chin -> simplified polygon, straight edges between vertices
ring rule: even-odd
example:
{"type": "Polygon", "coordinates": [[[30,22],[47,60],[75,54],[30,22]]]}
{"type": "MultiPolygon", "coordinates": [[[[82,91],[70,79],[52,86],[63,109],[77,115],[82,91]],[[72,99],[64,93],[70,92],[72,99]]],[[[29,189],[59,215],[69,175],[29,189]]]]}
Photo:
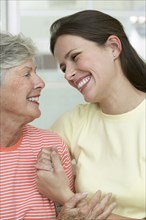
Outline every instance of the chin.
{"type": "Polygon", "coordinates": [[[36,116],[34,120],[40,117],[41,116],[41,112],[40,111],[37,115],[36,113],[36,116]]]}
{"type": "Polygon", "coordinates": [[[92,97],[88,97],[84,96],[84,100],[89,103],[94,103],[94,101],[90,98],[92,97]]]}
{"type": "Polygon", "coordinates": [[[31,122],[40,117],[41,116],[41,112],[36,112],[38,113],[33,114],[30,116],[31,120],[31,122]]]}
{"type": "Polygon", "coordinates": [[[98,102],[96,97],[92,95],[91,96],[91,92],[89,96],[89,94],[87,95],[88,94],[85,95],[84,93],[84,100],[89,103],[97,103],[98,102]]]}

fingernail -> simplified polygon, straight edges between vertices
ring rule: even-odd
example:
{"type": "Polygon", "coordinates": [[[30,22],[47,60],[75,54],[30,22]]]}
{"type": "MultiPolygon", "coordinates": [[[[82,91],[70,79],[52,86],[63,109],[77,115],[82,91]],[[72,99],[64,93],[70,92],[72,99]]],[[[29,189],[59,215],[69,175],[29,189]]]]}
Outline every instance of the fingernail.
{"type": "Polygon", "coordinates": [[[106,194],[109,196],[112,196],[112,193],[110,192],[106,194]]]}
{"type": "Polygon", "coordinates": [[[84,195],[88,195],[88,192],[83,192],[80,194],[84,195]]]}
{"type": "Polygon", "coordinates": [[[56,155],[56,151],[53,150],[51,153],[51,155],[56,155]]]}

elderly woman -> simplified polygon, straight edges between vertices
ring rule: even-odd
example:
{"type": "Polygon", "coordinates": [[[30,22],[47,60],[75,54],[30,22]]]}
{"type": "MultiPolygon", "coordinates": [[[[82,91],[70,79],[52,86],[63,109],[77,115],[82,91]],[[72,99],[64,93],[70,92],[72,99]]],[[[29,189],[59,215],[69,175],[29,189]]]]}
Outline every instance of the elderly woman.
{"type": "Polygon", "coordinates": [[[1,81],[0,88],[0,153],[1,168],[0,177],[1,219],[56,219],[56,216],[54,202],[42,196],[38,191],[36,185],[36,170],[35,165],[38,153],[42,147],[49,147],[56,144],[64,165],[64,169],[68,176],[71,189],[73,184],[72,177],[72,172],[70,158],[66,146],[58,136],[46,131],[34,127],[27,124],[30,122],[39,117],[41,113],[39,109],[39,99],[41,92],[45,85],[43,81],[36,73],[36,67],[34,63],[34,59],[36,54],[36,49],[31,39],[27,38],[20,34],[15,36],[3,32],[0,36],[0,59],[1,67],[0,78],[1,81]]]}
{"type": "MultiPolygon", "coordinates": [[[[36,73],[36,67],[35,63],[36,49],[31,39],[25,37],[21,34],[14,36],[8,33],[1,33],[0,36],[0,89],[0,160],[1,167],[0,178],[0,192],[1,208],[0,215],[1,219],[31,220],[36,219],[46,220],[50,219],[52,220],[56,218],[55,203],[40,194],[37,188],[36,177],[36,167],[37,155],[43,147],[50,148],[54,145],[56,146],[63,166],[62,177],[67,176],[63,189],[65,188],[63,205],[65,204],[57,219],[61,220],[70,219],[80,219],[79,213],[83,210],[75,207],[78,202],[86,197],[86,194],[75,194],[71,191],[73,188],[73,177],[70,157],[66,146],[61,138],[51,132],[36,128],[28,124],[35,119],[39,117],[41,113],[39,109],[39,99],[41,92],[45,85],[43,81],[36,73]]],[[[99,194],[98,192],[91,202],[89,209],[99,208],[95,206],[99,199],[99,194]]],[[[107,195],[103,201],[105,206],[111,196],[107,195]]],[[[56,167],[56,172],[60,168],[56,167]]],[[[60,190],[62,187],[60,184],[60,190]]],[[[55,157],[55,152],[53,154],[55,157]]]]}

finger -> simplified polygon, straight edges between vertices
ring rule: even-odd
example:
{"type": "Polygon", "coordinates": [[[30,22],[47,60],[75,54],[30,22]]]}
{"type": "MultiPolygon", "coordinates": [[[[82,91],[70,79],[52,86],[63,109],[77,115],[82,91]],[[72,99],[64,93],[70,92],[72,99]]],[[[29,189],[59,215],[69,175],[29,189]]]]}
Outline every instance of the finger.
{"type": "Polygon", "coordinates": [[[52,151],[58,152],[57,147],[55,146],[53,146],[51,147],[52,151]]]}
{"type": "Polygon", "coordinates": [[[100,203],[104,208],[108,203],[111,198],[112,194],[113,193],[109,193],[105,194],[105,195],[102,199],[100,203]]]}
{"type": "Polygon", "coordinates": [[[105,209],[103,213],[99,215],[96,219],[104,220],[109,216],[110,216],[112,212],[115,208],[117,205],[117,204],[118,203],[114,202],[112,203],[105,209]]]}
{"type": "Polygon", "coordinates": [[[94,215],[95,216],[96,216],[101,213],[97,213],[100,211],[96,208],[99,208],[99,205],[98,205],[100,201],[101,196],[101,192],[99,189],[90,200],[91,201],[87,201],[89,202],[87,203],[82,207],[81,207],[79,211],[80,215],[81,216],[85,216],[89,219],[95,219],[94,215]]]}
{"type": "Polygon", "coordinates": [[[99,189],[95,194],[90,201],[90,204],[91,208],[95,208],[94,207],[100,200],[101,196],[101,192],[99,189]]]}
{"type": "Polygon", "coordinates": [[[64,207],[71,209],[76,207],[77,205],[81,200],[86,198],[87,197],[87,193],[77,193],[63,205],[66,206],[64,207]]]}
{"type": "Polygon", "coordinates": [[[42,148],[42,149],[39,153],[37,157],[38,159],[43,158],[50,159],[52,150],[51,146],[50,148],[42,148]]]}
{"type": "Polygon", "coordinates": [[[97,198],[99,198],[97,201],[97,203],[96,203],[96,196],[95,195],[90,203],[90,209],[88,210],[88,214],[90,218],[95,219],[96,219],[97,216],[103,213],[108,202],[110,197],[111,197],[111,194],[109,194],[105,195],[103,199],[102,198],[100,202],[100,200],[99,196],[98,195],[98,194],[96,195],[98,196],[97,198]]]}
{"type": "Polygon", "coordinates": [[[52,151],[51,155],[52,163],[54,168],[54,172],[56,172],[56,173],[61,171],[65,172],[64,171],[60,158],[59,154],[55,151],[52,151]]]}
{"type": "Polygon", "coordinates": [[[99,216],[103,218],[104,220],[106,215],[106,217],[109,216],[109,213],[110,215],[115,206],[115,203],[111,203],[109,206],[109,202],[112,195],[113,194],[109,193],[107,194],[102,198],[104,199],[101,199],[100,204],[99,202],[93,210],[92,213],[92,217],[96,219],[97,216],[99,217],[97,219],[100,219],[99,216]]]}
{"type": "Polygon", "coordinates": [[[98,190],[88,203],[88,204],[83,207],[82,210],[84,213],[85,209],[87,213],[89,213],[95,208],[98,203],[99,205],[101,195],[101,191],[99,190],[98,190]]]}
{"type": "Polygon", "coordinates": [[[51,161],[47,159],[43,159],[45,158],[41,159],[43,158],[39,159],[36,164],[36,168],[39,170],[39,169],[48,171],[52,171],[53,167],[53,165],[51,161]]]}

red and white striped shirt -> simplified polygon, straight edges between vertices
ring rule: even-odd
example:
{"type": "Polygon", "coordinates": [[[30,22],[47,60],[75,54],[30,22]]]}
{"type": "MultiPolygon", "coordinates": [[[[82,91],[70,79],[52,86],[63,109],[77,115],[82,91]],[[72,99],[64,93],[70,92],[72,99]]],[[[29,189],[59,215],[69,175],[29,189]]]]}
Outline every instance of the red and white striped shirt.
{"type": "Polygon", "coordinates": [[[73,177],[72,172],[71,161],[67,147],[62,140],[58,135],[46,130],[36,128],[30,125],[25,125],[23,132],[23,137],[13,146],[5,148],[1,147],[0,150],[0,220],[31,220],[35,219],[48,220],[52,220],[56,219],[56,216],[54,202],[41,195],[38,191],[36,184],[36,167],[37,156],[40,150],[44,147],[49,147],[56,146],[60,155],[63,166],[66,173],[68,177],[71,189],[73,189],[73,177]]]}

